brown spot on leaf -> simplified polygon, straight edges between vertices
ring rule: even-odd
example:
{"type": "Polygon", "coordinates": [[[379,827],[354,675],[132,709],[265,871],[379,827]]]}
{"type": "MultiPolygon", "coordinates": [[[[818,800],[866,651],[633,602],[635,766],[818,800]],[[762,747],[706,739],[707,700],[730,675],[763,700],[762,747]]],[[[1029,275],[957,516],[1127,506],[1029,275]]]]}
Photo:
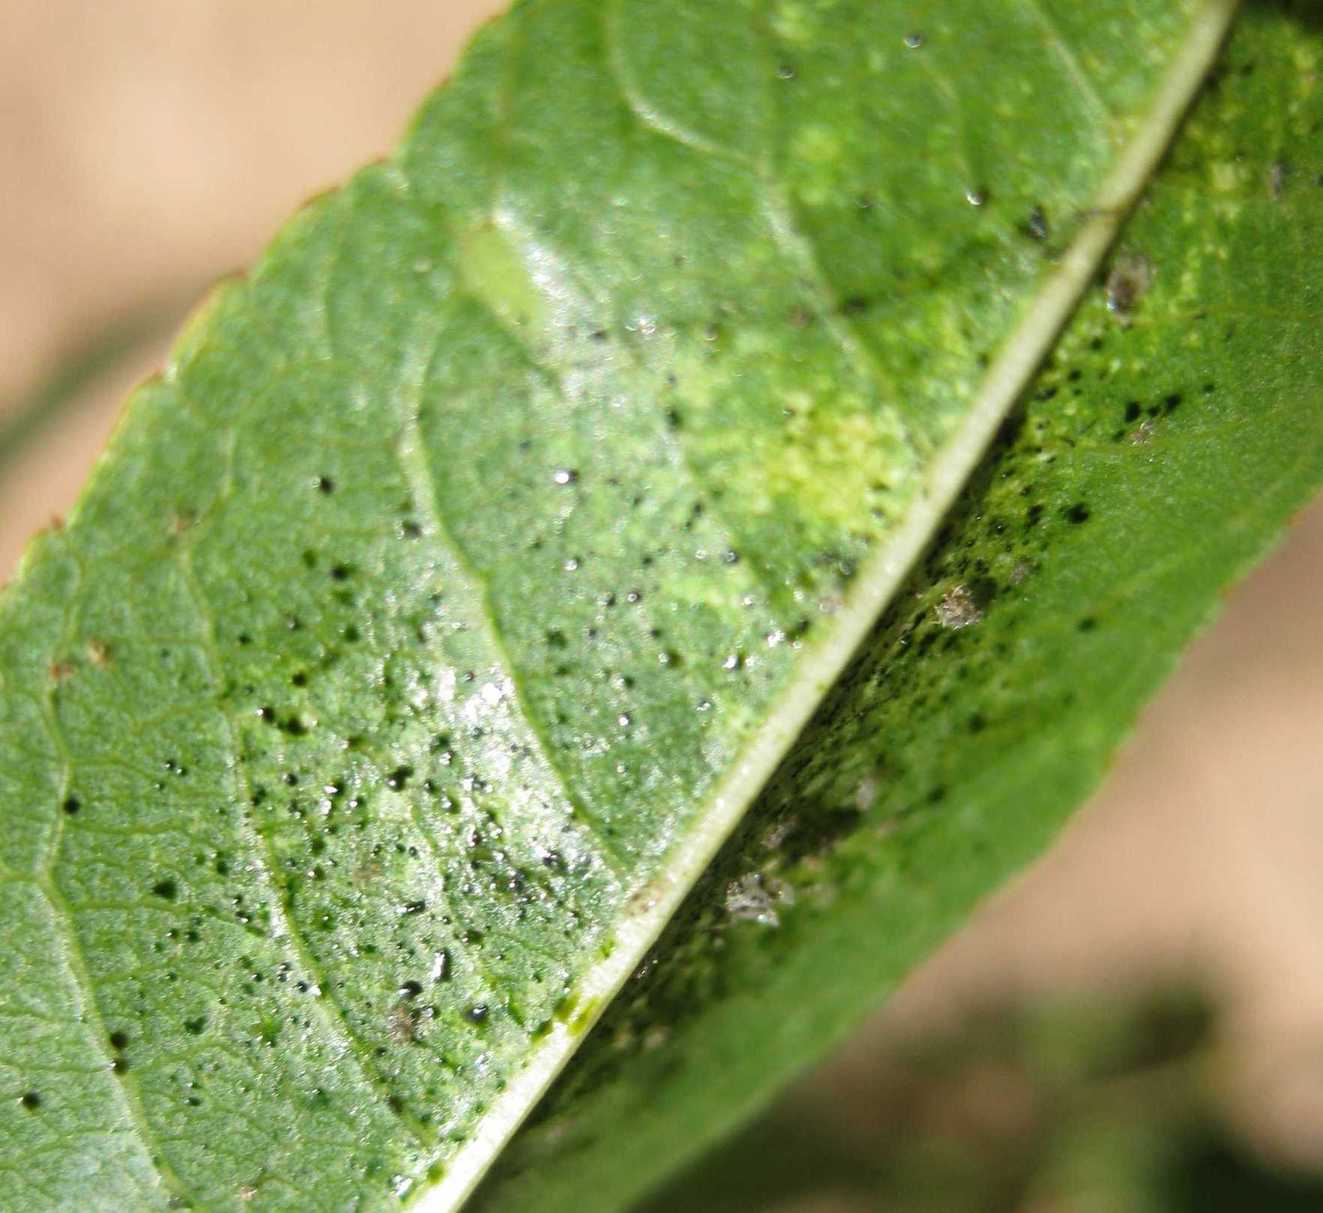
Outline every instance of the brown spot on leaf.
{"type": "Polygon", "coordinates": [[[1127,324],[1151,284],[1154,274],[1154,267],[1146,257],[1137,253],[1124,253],[1117,258],[1107,277],[1104,290],[1107,309],[1123,324],[1127,324]]]}
{"type": "Polygon", "coordinates": [[[1286,164],[1280,160],[1276,160],[1270,166],[1268,172],[1268,194],[1271,200],[1275,202],[1280,200],[1288,171],[1286,164]]]}
{"type": "Polygon", "coordinates": [[[959,630],[976,624],[983,619],[983,611],[971,590],[961,582],[948,589],[936,607],[936,613],[941,626],[950,630],[959,630]]]}

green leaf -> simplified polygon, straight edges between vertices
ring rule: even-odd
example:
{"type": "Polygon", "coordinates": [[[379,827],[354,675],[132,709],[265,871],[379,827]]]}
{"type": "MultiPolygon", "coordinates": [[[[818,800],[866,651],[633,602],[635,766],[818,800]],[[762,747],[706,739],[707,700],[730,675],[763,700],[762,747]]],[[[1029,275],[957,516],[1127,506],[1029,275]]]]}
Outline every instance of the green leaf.
{"type": "Polygon", "coordinates": [[[1215,610],[1221,590],[1257,559],[1323,478],[1323,360],[1318,356],[1323,274],[1323,41],[1314,7],[1303,4],[1249,7],[1188,125],[1097,282],[931,548],[729,846],[572,1067],[537,1123],[518,1139],[485,1192],[482,1209],[617,1210],[738,1123],[791,1076],[828,1049],[967,916],[974,903],[1044,849],[1068,812],[1095,786],[1140,705],[1169,672],[1181,647],[1215,610]]]}
{"type": "MultiPolygon", "coordinates": [[[[767,874],[734,850],[711,887],[734,915],[783,924],[689,933],[645,1003],[630,997],[559,1100],[565,1112],[526,1135],[495,1198],[517,1207],[613,1207],[734,1118],[830,1038],[997,879],[1040,846],[1221,583],[1251,558],[1318,472],[1300,435],[1316,429],[1316,394],[1270,407],[1309,371],[1275,361],[1308,330],[1250,310],[1233,357],[1208,329],[1215,387],[1161,385],[1190,404],[1154,417],[1135,453],[1090,424],[1118,404],[1062,384],[1055,407],[1032,412],[974,491],[1027,493],[1045,514],[1014,554],[980,507],[936,548],[933,587],[881,623],[853,676],[826,696],[1056,336],[1217,49],[1229,0],[946,5],[917,31],[903,5],[864,0],[713,5],[705,0],[533,0],[485,31],[394,158],[306,209],[247,280],[220,292],[190,327],[162,380],[141,390],[67,529],[41,540],[0,607],[0,792],[10,826],[3,839],[4,1163],[22,1179],[21,1207],[378,1206],[421,1194],[433,1210],[462,1199],[647,950],[819,704],[822,713],[769,788],[755,824],[783,831],[767,874]],[[1207,504],[1235,498],[1244,511],[1207,541],[1207,504]],[[768,900],[797,886],[795,910],[768,900]]],[[[1288,190],[1250,182],[1215,133],[1192,145],[1195,170],[1226,196],[1188,188],[1145,255],[1162,267],[1128,329],[1093,305],[1082,316],[1129,352],[1106,357],[1069,336],[1058,354],[1150,405],[1156,368],[1137,369],[1146,339],[1175,379],[1181,346],[1156,319],[1188,313],[1187,280],[1226,296],[1253,276],[1227,267],[1252,189],[1292,233],[1288,190]]],[[[1270,261],[1274,284],[1302,283],[1309,248],[1270,261]]],[[[1246,119],[1257,156],[1276,109],[1246,119]]]]}

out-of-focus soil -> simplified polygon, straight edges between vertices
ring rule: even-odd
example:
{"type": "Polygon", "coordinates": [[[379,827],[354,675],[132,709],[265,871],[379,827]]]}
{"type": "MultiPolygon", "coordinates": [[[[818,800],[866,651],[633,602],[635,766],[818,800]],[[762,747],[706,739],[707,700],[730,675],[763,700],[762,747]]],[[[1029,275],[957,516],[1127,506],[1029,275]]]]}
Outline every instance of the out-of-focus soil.
{"type": "MultiPolygon", "coordinates": [[[[1105,786],[1047,857],[991,903],[920,972],[840,1056],[790,1096],[848,1134],[866,1117],[868,1060],[899,1035],[1007,993],[1116,988],[1158,973],[1204,973],[1221,985],[1231,1010],[1227,1081],[1244,1122],[1277,1147],[1323,1154],[1323,696],[1323,505],[1305,511],[1284,547],[1227,601],[1227,610],[1145,715],[1105,786]]],[[[114,5],[45,0],[8,6],[0,50],[0,406],[17,399],[69,350],[118,318],[163,299],[201,292],[207,282],[251,260],[281,220],[303,200],[388,148],[476,23],[502,6],[499,0],[395,0],[383,6],[345,0],[277,5],[246,0],[118,0],[114,5]]],[[[0,478],[0,578],[9,573],[28,535],[71,502],[130,385],[161,362],[163,339],[101,378],[60,427],[0,478]]]]}

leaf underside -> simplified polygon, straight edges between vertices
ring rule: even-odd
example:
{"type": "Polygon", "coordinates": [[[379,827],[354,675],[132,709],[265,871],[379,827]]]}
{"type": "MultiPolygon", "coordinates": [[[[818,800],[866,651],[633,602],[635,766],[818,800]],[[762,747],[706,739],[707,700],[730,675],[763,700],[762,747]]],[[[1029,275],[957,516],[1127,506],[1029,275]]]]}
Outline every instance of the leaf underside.
{"type": "MultiPolygon", "coordinates": [[[[917,32],[901,4],[539,0],[486,29],[393,158],[304,210],[247,280],[218,293],[187,331],[164,377],[140,390],[69,526],[40,540],[0,607],[3,989],[3,1154],[21,1207],[380,1207],[477,1174],[537,1092],[522,1077],[569,1053],[636,962],[642,921],[699,875],[684,847],[759,790],[742,757],[776,729],[848,619],[881,606],[873,567],[915,516],[938,522],[929,479],[982,397],[984,378],[1072,239],[1207,5],[1167,2],[947,4],[917,32]]],[[[663,949],[668,961],[618,1005],[541,1125],[527,1132],[487,1198],[512,1208],[615,1208],[817,1050],[1006,872],[1040,847],[1210,602],[1317,478],[1318,386],[1308,353],[1306,179],[1271,168],[1318,110],[1301,39],[1295,71],[1222,84],[1291,95],[1208,100],[1136,226],[1144,283],[1121,318],[1090,300],[941,542],[784,766],[663,949]],[[1278,246],[1255,262],[1267,223],[1278,246]]],[[[1241,42],[1285,36],[1257,13],[1241,42]]]]}

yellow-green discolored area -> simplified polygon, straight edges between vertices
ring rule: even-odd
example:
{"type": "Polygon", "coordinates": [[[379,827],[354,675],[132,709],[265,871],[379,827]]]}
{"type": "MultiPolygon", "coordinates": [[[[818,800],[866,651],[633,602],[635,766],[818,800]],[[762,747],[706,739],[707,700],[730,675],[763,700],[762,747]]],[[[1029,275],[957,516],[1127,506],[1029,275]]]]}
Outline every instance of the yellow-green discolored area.
{"type": "Polygon", "coordinates": [[[515,329],[527,327],[544,333],[553,309],[537,281],[536,260],[515,245],[495,219],[484,219],[459,237],[457,255],[457,268],[460,287],[504,324],[515,329]]]}
{"type": "Polygon", "coordinates": [[[937,5],[916,31],[914,6],[885,0],[710,4],[709,0],[528,0],[481,34],[452,82],[428,102],[397,154],[298,215],[247,279],[221,291],[188,329],[163,377],[140,391],[68,527],[39,541],[0,606],[0,852],[0,1076],[0,1206],[19,1208],[379,1208],[414,1199],[508,1130],[537,1092],[527,1078],[601,1009],[608,963],[633,968],[626,930],[694,875],[667,858],[757,791],[733,777],[794,689],[822,692],[804,663],[829,646],[852,603],[878,607],[861,575],[907,525],[1004,348],[1192,35],[1219,5],[1170,0],[937,5]]]}

